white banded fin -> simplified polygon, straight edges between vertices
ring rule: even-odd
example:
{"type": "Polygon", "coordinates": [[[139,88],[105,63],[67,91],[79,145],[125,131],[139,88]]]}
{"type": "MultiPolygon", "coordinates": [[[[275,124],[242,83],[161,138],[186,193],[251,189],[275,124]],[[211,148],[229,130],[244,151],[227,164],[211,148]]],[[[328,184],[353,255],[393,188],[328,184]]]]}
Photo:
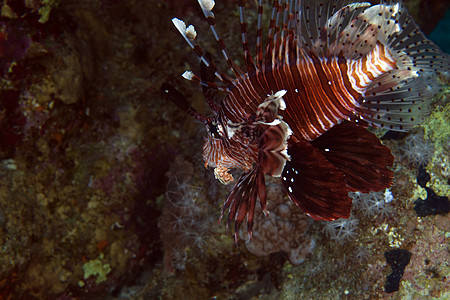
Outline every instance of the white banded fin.
{"type": "Polygon", "coordinates": [[[194,40],[196,38],[197,34],[193,25],[189,25],[186,30],[186,34],[187,36],[190,40],[194,40]]]}
{"type": "Polygon", "coordinates": [[[192,80],[194,76],[194,73],[191,71],[185,71],[182,75],[182,77],[188,80],[192,80]]]}
{"type": "Polygon", "coordinates": [[[173,18],[172,21],[172,22],[179,32],[184,36],[186,35],[186,25],[184,21],[177,18],[173,18]]]}
{"type": "MultiPolygon", "coordinates": [[[[400,31],[400,27],[396,19],[397,15],[399,11],[399,3],[392,5],[387,5],[381,4],[372,6],[364,11],[360,16],[370,21],[371,24],[381,26],[383,29],[391,34],[396,33],[400,31]]],[[[384,35],[384,32],[380,32],[380,33],[384,35]]]]}
{"type": "Polygon", "coordinates": [[[347,5],[353,10],[357,8],[363,7],[367,7],[373,5],[369,2],[362,2],[358,3],[354,3],[347,5]]]}
{"type": "Polygon", "coordinates": [[[205,17],[213,17],[214,15],[212,12],[212,10],[215,5],[215,1],[213,0],[198,0],[198,2],[202,10],[205,15],[205,17]]]}
{"type": "MultiPolygon", "coordinates": [[[[186,23],[184,21],[177,18],[173,18],[172,21],[172,22],[177,29],[180,33],[186,40],[186,41],[191,42],[196,38],[197,34],[193,25],[188,25],[190,26],[186,27],[186,23]]],[[[190,46],[192,46],[191,43],[190,46]]]]}

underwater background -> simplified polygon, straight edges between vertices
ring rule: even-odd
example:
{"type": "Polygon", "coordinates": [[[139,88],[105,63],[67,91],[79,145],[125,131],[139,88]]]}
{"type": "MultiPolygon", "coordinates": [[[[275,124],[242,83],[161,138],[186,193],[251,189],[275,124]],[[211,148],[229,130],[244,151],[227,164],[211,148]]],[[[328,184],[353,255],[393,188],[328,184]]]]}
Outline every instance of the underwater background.
{"type": "MultiPolygon", "coordinates": [[[[450,299],[450,218],[447,210],[450,193],[450,123],[449,82],[436,97],[436,108],[426,123],[407,134],[397,134],[375,131],[396,157],[394,183],[389,190],[368,194],[353,193],[354,206],[351,218],[326,223],[311,220],[283,195],[277,180],[268,180],[269,219],[257,212],[252,243],[245,239],[245,233],[236,247],[231,230],[227,233],[224,221],[218,223],[222,204],[230,188],[220,184],[202,161],[203,125],[191,119],[159,93],[163,82],[173,83],[200,111],[208,113],[200,88],[179,76],[187,69],[199,67],[197,59],[169,20],[177,16],[196,26],[202,45],[212,53],[217,53],[216,46],[196,1],[78,0],[5,0],[0,6],[0,299],[414,299],[450,299]]],[[[450,52],[450,13],[448,1],[405,0],[409,11],[426,34],[446,52],[450,52]]],[[[218,1],[215,8],[218,28],[233,58],[242,59],[237,0],[218,1]]],[[[256,21],[256,1],[246,1],[250,40],[256,21]]]]}

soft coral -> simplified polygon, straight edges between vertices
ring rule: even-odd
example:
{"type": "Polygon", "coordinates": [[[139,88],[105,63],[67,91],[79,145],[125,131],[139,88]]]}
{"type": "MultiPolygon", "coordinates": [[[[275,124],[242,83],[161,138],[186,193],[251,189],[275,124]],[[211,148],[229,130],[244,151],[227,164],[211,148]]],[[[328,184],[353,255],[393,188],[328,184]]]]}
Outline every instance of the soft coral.
{"type": "Polygon", "coordinates": [[[422,165],[426,165],[429,161],[433,155],[435,150],[432,144],[426,140],[425,141],[424,135],[421,131],[416,133],[413,133],[406,137],[404,146],[403,151],[403,158],[410,162],[416,166],[422,165]]]}
{"type": "Polygon", "coordinates": [[[332,239],[341,242],[354,239],[356,237],[359,220],[353,216],[351,216],[347,219],[342,218],[332,221],[326,222],[324,230],[327,235],[332,239]]]}

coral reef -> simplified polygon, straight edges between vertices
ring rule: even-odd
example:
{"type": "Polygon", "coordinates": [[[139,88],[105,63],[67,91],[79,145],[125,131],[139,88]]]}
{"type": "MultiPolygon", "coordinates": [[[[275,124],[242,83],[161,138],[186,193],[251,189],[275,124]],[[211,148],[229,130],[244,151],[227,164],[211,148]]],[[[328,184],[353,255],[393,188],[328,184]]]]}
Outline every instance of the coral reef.
{"type": "Polygon", "coordinates": [[[209,202],[204,201],[203,189],[199,186],[192,185],[193,167],[191,163],[177,158],[174,162],[167,174],[169,178],[165,195],[165,201],[161,216],[158,221],[158,225],[161,233],[161,238],[165,248],[164,255],[165,268],[168,273],[172,273],[176,270],[184,270],[189,248],[192,247],[202,252],[206,250],[210,238],[216,229],[216,224],[219,216],[216,211],[211,211],[209,202]]]}
{"type": "MultiPolygon", "coordinates": [[[[72,297],[93,299],[99,295],[111,294],[119,283],[133,282],[141,274],[142,266],[150,266],[162,257],[156,221],[159,214],[154,198],[165,192],[158,169],[163,175],[176,148],[174,143],[159,144],[171,140],[172,135],[164,137],[162,127],[154,128],[151,122],[161,120],[162,110],[149,108],[146,96],[150,83],[137,75],[139,69],[123,62],[131,60],[125,40],[133,36],[124,32],[125,24],[109,20],[113,16],[117,21],[120,12],[100,10],[100,2],[78,3],[65,3],[54,10],[56,2],[44,2],[53,8],[47,22],[39,17],[40,1],[6,1],[1,3],[0,64],[1,69],[0,138],[0,206],[4,216],[0,229],[2,256],[0,260],[0,299],[16,299],[72,297]],[[88,268],[100,257],[102,266],[109,266],[111,271],[88,277],[88,268]],[[108,55],[109,50],[115,53],[115,59],[108,55]],[[111,22],[117,26],[106,25],[111,22]]],[[[141,20],[148,20],[143,13],[141,20]]]]}
{"type": "MultiPolygon", "coordinates": [[[[104,257],[103,253],[101,253],[98,258],[89,261],[83,264],[82,268],[84,273],[83,278],[87,279],[91,276],[96,277],[96,284],[98,284],[107,280],[107,275],[111,272],[111,268],[109,263],[104,264],[103,261],[104,257]]],[[[83,286],[84,284],[81,280],[79,284],[83,286]]]]}
{"type": "Polygon", "coordinates": [[[417,178],[417,182],[421,187],[425,189],[427,196],[425,200],[420,198],[413,202],[415,203],[414,209],[419,217],[424,217],[430,215],[443,214],[447,214],[450,210],[450,203],[447,196],[439,196],[430,188],[425,185],[430,181],[431,177],[426,171],[422,165],[419,168],[417,178]]]}
{"type": "Polygon", "coordinates": [[[339,219],[332,221],[324,223],[324,230],[325,234],[333,240],[341,242],[354,239],[357,235],[357,232],[359,220],[353,216],[351,216],[347,219],[339,219]]]}
{"type": "Polygon", "coordinates": [[[423,165],[427,165],[433,154],[435,150],[433,145],[431,142],[424,139],[424,135],[421,131],[409,134],[405,140],[405,145],[403,150],[404,154],[403,158],[410,162],[415,166],[423,165]]]}
{"type": "Polygon", "coordinates": [[[258,256],[267,256],[272,253],[282,251],[286,253],[290,262],[295,265],[302,263],[310,252],[314,249],[315,241],[310,235],[308,230],[312,222],[311,219],[297,208],[294,203],[290,202],[283,193],[281,186],[274,183],[271,186],[267,195],[269,202],[267,206],[269,213],[267,217],[262,213],[261,209],[256,211],[255,224],[251,241],[245,230],[241,229],[240,234],[241,238],[245,239],[245,245],[250,252],[258,256]]]}
{"type": "Polygon", "coordinates": [[[353,204],[354,210],[363,212],[364,216],[371,218],[378,217],[388,217],[392,212],[392,204],[389,203],[394,200],[390,189],[387,189],[384,191],[365,193],[358,192],[352,193],[353,204]]]}
{"type": "MultiPolygon", "coordinates": [[[[309,220],[279,192],[279,186],[272,180],[268,191],[271,214],[266,218],[260,211],[254,226],[253,242],[240,241],[237,246],[223,221],[218,224],[222,204],[230,188],[220,185],[204,167],[201,152],[202,126],[188,118],[158,93],[160,85],[167,80],[177,86],[200,111],[207,111],[200,88],[186,84],[180,76],[188,66],[198,66],[198,62],[171,26],[170,18],[182,15],[195,24],[200,36],[208,36],[208,29],[195,2],[190,0],[172,1],[103,1],[6,0],[0,3],[0,192],[0,299],[388,299],[446,299],[450,297],[449,214],[417,216],[414,201],[428,197],[426,187],[440,197],[449,197],[450,155],[448,86],[436,100],[436,107],[422,127],[408,134],[384,139],[396,157],[394,184],[388,191],[354,195],[353,218],[325,224],[309,220]],[[386,277],[391,271],[382,253],[403,248],[412,254],[396,292],[389,294],[385,291],[386,277]]],[[[240,31],[236,1],[216,1],[215,10],[220,17],[217,27],[223,34],[231,57],[242,58],[242,44],[236,33],[240,31]]],[[[245,1],[250,33],[257,21],[255,1],[245,1]]],[[[217,46],[213,39],[205,38],[201,44],[214,55],[217,46]]],[[[409,6],[423,7],[426,1],[408,1],[409,6]]],[[[438,3],[430,11],[442,11],[442,1],[438,3]]],[[[271,14],[265,14],[263,22],[267,22],[271,14]]],[[[427,12],[422,19],[431,20],[427,12]]]]}
{"type": "Polygon", "coordinates": [[[446,214],[450,212],[450,202],[446,196],[438,196],[431,188],[425,187],[426,192],[427,196],[425,200],[420,198],[413,203],[415,204],[414,209],[419,217],[424,217],[430,215],[442,214],[446,214]]]}

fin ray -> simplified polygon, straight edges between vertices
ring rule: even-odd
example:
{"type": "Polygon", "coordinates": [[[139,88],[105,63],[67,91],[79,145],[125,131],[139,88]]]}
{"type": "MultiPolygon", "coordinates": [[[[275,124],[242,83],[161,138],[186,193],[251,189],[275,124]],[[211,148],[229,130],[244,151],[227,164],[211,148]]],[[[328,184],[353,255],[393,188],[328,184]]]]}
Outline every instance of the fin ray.
{"type": "Polygon", "coordinates": [[[282,174],[282,183],[291,200],[306,213],[313,218],[319,220],[334,220],[340,218],[347,218],[350,216],[351,204],[352,200],[348,197],[348,193],[343,174],[334,166],[330,163],[320,151],[307,142],[301,141],[289,147],[288,152],[292,159],[287,162],[282,174]]]}
{"type": "Polygon", "coordinates": [[[419,78],[415,71],[399,70],[392,70],[375,79],[367,89],[365,93],[365,101],[362,105],[360,112],[364,119],[374,126],[386,128],[399,131],[405,131],[421,123],[429,112],[432,102],[424,99],[430,99],[436,92],[439,88],[437,81],[433,74],[423,74],[419,78]]]}
{"type": "Polygon", "coordinates": [[[382,145],[378,138],[373,134],[351,122],[346,121],[335,126],[324,134],[312,142],[313,146],[321,150],[323,155],[340,171],[344,174],[346,183],[350,191],[358,191],[365,192],[382,190],[390,186],[392,182],[393,175],[393,171],[388,168],[392,166],[394,158],[388,147],[382,145]]]}

